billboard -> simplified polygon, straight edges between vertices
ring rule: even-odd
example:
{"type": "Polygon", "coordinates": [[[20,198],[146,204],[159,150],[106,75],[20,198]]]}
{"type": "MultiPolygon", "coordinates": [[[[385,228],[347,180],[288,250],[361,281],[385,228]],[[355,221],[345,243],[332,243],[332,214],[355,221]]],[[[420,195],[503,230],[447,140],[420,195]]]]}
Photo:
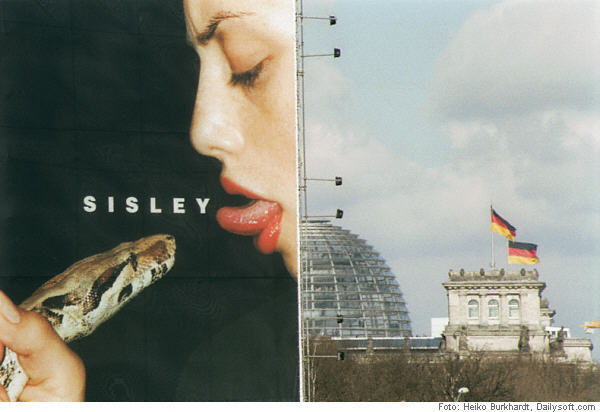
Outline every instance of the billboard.
{"type": "Polygon", "coordinates": [[[298,400],[298,316],[296,270],[296,169],[294,47],[294,6],[291,0],[273,6],[262,2],[226,2],[166,0],[22,1],[0,0],[0,34],[0,148],[0,256],[4,263],[0,275],[0,289],[17,304],[27,298],[36,288],[77,261],[127,242],[157,234],[169,234],[176,239],[175,264],[168,274],[141,293],[91,335],[68,344],[86,365],[86,401],[219,401],[268,400],[289,401],[298,400]]]}

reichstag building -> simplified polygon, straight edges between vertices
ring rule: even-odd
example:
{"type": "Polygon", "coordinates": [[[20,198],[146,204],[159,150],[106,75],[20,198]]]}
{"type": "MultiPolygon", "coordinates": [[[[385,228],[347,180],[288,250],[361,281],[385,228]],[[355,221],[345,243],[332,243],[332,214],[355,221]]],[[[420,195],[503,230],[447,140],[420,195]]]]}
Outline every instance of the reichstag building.
{"type": "Polygon", "coordinates": [[[356,235],[325,220],[306,220],[301,225],[302,310],[304,334],[311,336],[346,337],[394,337],[411,336],[411,324],[403,296],[396,278],[377,251],[356,235]]]}

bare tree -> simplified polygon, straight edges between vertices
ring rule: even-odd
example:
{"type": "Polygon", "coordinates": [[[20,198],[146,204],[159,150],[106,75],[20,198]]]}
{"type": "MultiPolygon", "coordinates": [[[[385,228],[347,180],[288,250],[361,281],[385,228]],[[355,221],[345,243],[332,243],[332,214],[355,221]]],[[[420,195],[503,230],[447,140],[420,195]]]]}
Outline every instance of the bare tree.
{"type": "MultiPolygon", "coordinates": [[[[481,353],[462,358],[448,354],[424,356],[400,350],[383,354],[377,353],[370,355],[364,353],[347,351],[344,361],[336,360],[335,356],[322,358],[316,357],[311,360],[312,401],[453,401],[460,387],[468,387],[470,391],[461,400],[467,401],[600,401],[600,372],[597,365],[588,366],[536,360],[528,356],[505,358],[481,353]]],[[[313,353],[334,355],[338,349],[334,342],[325,339],[315,342],[313,353]]]]}

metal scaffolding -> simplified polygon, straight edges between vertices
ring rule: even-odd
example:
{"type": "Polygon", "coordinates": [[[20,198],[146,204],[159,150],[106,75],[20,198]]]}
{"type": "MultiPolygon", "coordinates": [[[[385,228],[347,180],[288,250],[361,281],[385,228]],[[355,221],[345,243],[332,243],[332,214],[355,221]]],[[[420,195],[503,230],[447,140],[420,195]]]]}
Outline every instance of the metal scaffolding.
{"type": "MultiPolygon", "coordinates": [[[[299,232],[299,277],[298,300],[299,304],[300,390],[301,401],[311,401],[313,391],[312,384],[312,359],[316,357],[332,357],[342,360],[344,354],[318,355],[312,353],[311,339],[321,336],[358,337],[399,337],[411,335],[410,322],[403,297],[395,277],[378,253],[363,240],[348,231],[332,225],[326,220],[315,220],[308,215],[307,180],[333,181],[337,187],[342,184],[342,178],[328,179],[311,179],[307,177],[304,93],[304,58],[309,57],[325,56],[340,57],[340,49],[334,49],[332,54],[304,55],[304,19],[327,19],[332,26],[337,22],[334,16],[324,18],[304,16],[303,0],[296,0],[296,36],[297,168],[299,232]]],[[[333,217],[341,218],[343,213],[339,208],[333,217]]]]}

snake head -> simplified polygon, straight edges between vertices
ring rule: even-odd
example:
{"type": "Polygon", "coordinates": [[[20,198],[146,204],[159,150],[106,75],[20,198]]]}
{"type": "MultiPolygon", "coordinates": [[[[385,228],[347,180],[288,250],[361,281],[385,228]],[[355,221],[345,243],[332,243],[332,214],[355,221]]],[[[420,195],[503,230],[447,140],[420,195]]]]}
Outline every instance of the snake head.
{"type": "Polygon", "coordinates": [[[111,317],[127,303],[145,288],[164,276],[174,266],[176,245],[174,236],[161,234],[143,238],[134,242],[123,243],[106,252],[89,257],[76,263],[44,284],[28,299],[20,305],[23,309],[36,311],[46,318],[62,338],[67,342],[90,334],[102,323],[111,317]]]}

